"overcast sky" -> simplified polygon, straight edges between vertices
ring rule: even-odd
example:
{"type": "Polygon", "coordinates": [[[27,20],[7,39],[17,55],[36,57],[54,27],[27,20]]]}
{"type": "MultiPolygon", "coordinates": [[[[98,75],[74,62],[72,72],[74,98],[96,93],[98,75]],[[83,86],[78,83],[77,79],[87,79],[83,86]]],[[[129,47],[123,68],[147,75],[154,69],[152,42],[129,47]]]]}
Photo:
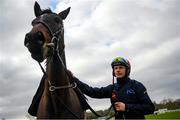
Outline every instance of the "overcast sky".
{"type": "MultiPolygon", "coordinates": [[[[180,55],[179,51],[180,43],[180,0],[37,0],[43,9],[50,7],[56,14],[70,6],[71,6],[71,10],[68,16],[64,22],[65,32],[65,46],[67,67],[82,81],[92,86],[97,87],[106,86],[112,82],[112,72],[110,64],[114,57],[121,56],[130,60],[132,67],[131,78],[140,81],[146,86],[149,95],[152,101],[160,102],[162,99],[169,98],[175,99],[180,98],[180,55]]],[[[27,114],[27,110],[40,81],[42,74],[41,70],[36,62],[30,56],[30,54],[23,44],[25,35],[32,28],[31,21],[35,18],[33,8],[34,4],[34,0],[0,0],[0,13],[1,17],[0,22],[0,101],[0,118],[24,118],[27,114]]],[[[110,104],[109,99],[94,99],[88,98],[91,106],[97,110],[101,108],[103,109],[109,107],[110,104]]]]}

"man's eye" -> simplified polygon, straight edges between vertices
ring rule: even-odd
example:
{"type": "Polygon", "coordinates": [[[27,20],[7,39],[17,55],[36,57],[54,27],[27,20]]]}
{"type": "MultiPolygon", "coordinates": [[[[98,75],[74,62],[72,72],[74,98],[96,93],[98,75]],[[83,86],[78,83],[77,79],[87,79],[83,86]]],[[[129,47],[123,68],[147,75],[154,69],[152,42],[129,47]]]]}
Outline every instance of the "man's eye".
{"type": "Polygon", "coordinates": [[[115,69],[118,69],[118,67],[115,67],[115,69]]]}

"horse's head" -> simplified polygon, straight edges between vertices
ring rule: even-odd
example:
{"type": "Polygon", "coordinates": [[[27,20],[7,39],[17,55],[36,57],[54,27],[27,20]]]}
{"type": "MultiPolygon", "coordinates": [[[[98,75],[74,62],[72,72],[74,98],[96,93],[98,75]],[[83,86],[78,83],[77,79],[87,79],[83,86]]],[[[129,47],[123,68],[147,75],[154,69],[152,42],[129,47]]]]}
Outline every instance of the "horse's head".
{"type": "Polygon", "coordinates": [[[63,39],[64,37],[63,21],[67,16],[70,10],[70,8],[67,9],[57,14],[52,12],[50,9],[42,10],[37,2],[35,2],[34,9],[35,14],[36,18],[32,21],[32,25],[33,27],[30,32],[26,34],[24,42],[24,45],[27,47],[31,54],[32,58],[39,62],[42,62],[47,57],[45,54],[46,49],[43,48],[45,48],[47,44],[54,42],[53,39],[54,37],[60,39],[60,42],[56,43],[59,45],[59,44],[63,44],[59,46],[64,46],[64,43],[63,39]]]}

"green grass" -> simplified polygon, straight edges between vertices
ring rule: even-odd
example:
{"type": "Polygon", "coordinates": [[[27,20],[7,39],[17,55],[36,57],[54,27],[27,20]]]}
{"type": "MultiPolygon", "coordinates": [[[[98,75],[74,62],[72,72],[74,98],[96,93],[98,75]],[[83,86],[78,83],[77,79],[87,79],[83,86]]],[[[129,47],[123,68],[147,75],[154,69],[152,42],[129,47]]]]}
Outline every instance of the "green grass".
{"type": "Polygon", "coordinates": [[[180,119],[180,111],[176,112],[169,112],[162,114],[157,115],[155,114],[145,116],[145,117],[147,120],[150,119],[180,119]]]}

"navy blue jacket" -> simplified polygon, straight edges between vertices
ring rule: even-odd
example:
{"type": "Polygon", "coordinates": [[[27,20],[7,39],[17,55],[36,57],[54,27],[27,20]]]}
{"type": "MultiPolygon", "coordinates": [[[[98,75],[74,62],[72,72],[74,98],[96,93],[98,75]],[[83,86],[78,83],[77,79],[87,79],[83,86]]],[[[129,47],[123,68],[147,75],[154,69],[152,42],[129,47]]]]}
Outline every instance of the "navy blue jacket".
{"type": "Polygon", "coordinates": [[[117,94],[117,98],[119,102],[123,102],[125,105],[125,112],[118,112],[115,116],[116,119],[144,119],[144,115],[153,113],[155,108],[147,93],[146,89],[143,84],[135,80],[131,80],[130,78],[126,78],[125,80],[117,80],[117,84],[116,82],[113,86],[112,84],[105,87],[98,88],[96,87],[93,88],[82,82],[77,79],[75,79],[75,81],[77,84],[79,89],[85,94],[93,98],[110,98],[113,106],[114,102],[111,97],[112,97],[112,91],[115,90],[117,94]]]}

